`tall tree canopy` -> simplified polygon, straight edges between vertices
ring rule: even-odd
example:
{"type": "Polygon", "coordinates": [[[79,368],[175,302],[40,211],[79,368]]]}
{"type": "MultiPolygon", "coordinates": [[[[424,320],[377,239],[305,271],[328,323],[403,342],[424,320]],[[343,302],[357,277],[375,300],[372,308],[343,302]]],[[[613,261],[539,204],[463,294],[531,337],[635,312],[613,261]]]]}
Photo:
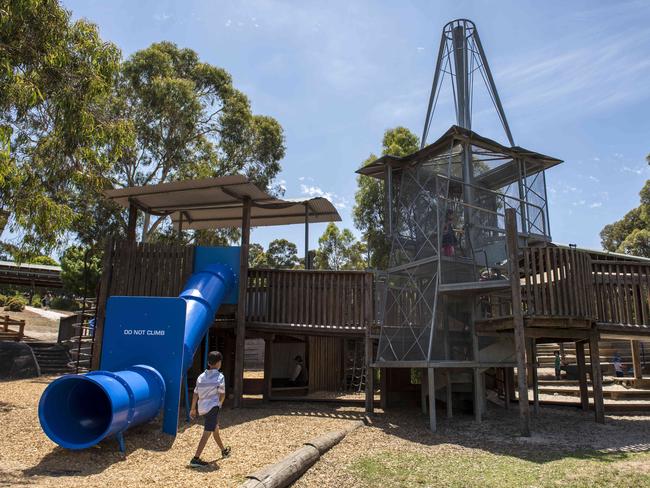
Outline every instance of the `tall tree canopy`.
{"type": "MultiPolygon", "coordinates": [[[[193,50],[180,48],[169,42],[156,43],[121,62],[118,48],[101,40],[95,26],[83,20],[74,22],[56,0],[0,1],[0,128],[0,234],[8,227],[21,237],[20,251],[28,256],[40,254],[61,246],[70,235],[84,244],[94,245],[104,236],[125,230],[124,212],[102,200],[101,189],[158,183],[191,178],[243,173],[263,188],[279,193],[273,184],[285,152],[283,130],[275,118],[252,114],[248,98],[233,86],[230,75],[224,70],[201,61],[193,50]]],[[[193,237],[207,242],[222,241],[233,234],[198,232],[193,237]]]]}
{"type": "MultiPolygon", "coordinates": [[[[602,246],[605,250],[646,257],[650,257],[650,180],[647,180],[640,192],[640,205],[630,211],[620,220],[605,226],[600,233],[602,246]]],[[[650,154],[646,159],[650,162],[650,154]]]]}
{"type": "Polygon", "coordinates": [[[315,265],[316,269],[339,270],[344,270],[363,269],[368,265],[364,259],[364,255],[366,251],[365,244],[357,241],[352,233],[349,229],[340,230],[336,224],[330,222],[323,234],[319,239],[319,246],[316,252],[315,265]]]}
{"type": "Polygon", "coordinates": [[[275,268],[295,268],[299,263],[298,253],[296,244],[285,239],[275,239],[269,243],[268,249],[266,253],[266,258],[268,266],[275,268]]]}
{"type": "MultiPolygon", "coordinates": [[[[357,178],[358,187],[355,197],[355,204],[353,208],[353,217],[355,226],[362,232],[370,253],[370,266],[382,269],[387,267],[388,263],[389,244],[384,233],[384,186],[383,181],[360,174],[357,178]]],[[[405,127],[396,127],[385,132],[382,142],[382,155],[404,156],[419,150],[419,138],[405,127]]],[[[362,167],[374,162],[377,158],[373,153],[362,163],[362,167]]]]}
{"type": "MultiPolygon", "coordinates": [[[[110,174],[110,185],[117,187],[162,183],[177,180],[243,173],[262,188],[274,191],[272,181],[280,170],[280,162],[285,153],[283,130],[277,121],[271,117],[253,114],[247,97],[233,86],[231,77],[224,69],[202,62],[194,50],[180,48],[171,42],[160,42],[135,53],[122,64],[116,88],[115,102],[112,117],[129,122],[131,128],[129,142],[120,152],[110,174]]],[[[196,234],[204,245],[214,240],[210,232],[200,232],[196,234]]],[[[220,233],[217,241],[223,240],[220,233]]],[[[155,228],[161,220],[153,224],[155,228]]]]}
{"type": "Polygon", "coordinates": [[[11,1],[0,0],[0,159],[0,233],[8,226],[13,232],[21,234],[22,240],[19,250],[28,256],[52,249],[61,244],[64,231],[71,228],[75,217],[77,195],[100,188],[102,184],[100,176],[110,169],[110,155],[105,150],[108,146],[117,147],[123,127],[105,115],[119,65],[120,52],[116,47],[101,40],[95,26],[83,20],[71,22],[69,13],[60,7],[56,0],[11,1]]]}

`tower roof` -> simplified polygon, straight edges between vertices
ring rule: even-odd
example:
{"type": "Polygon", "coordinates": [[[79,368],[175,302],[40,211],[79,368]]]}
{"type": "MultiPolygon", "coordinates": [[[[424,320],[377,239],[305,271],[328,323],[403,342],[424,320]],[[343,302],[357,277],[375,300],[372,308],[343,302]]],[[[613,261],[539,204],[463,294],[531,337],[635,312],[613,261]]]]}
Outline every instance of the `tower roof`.
{"type": "Polygon", "coordinates": [[[456,142],[465,142],[494,154],[503,156],[504,163],[484,173],[477,179],[476,183],[492,188],[508,183],[509,175],[515,173],[512,168],[517,164],[515,160],[521,160],[525,162],[527,175],[531,175],[552,167],[564,161],[517,146],[507,147],[491,139],[482,136],[475,132],[453,124],[438,140],[409,155],[402,157],[385,155],[357,171],[358,174],[374,177],[380,179],[384,179],[384,166],[389,165],[395,169],[411,166],[428,160],[446,150],[450,150],[456,142]]]}

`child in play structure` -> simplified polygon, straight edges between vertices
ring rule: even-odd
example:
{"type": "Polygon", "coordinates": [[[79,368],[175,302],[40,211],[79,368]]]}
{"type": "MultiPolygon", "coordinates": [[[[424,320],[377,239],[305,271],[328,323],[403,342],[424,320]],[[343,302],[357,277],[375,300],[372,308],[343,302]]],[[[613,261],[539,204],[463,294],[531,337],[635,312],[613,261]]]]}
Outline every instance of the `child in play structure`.
{"type": "Polygon", "coordinates": [[[213,351],[208,354],[208,368],[198,377],[194,391],[190,415],[195,418],[199,415],[204,418],[204,431],[197,447],[195,455],[190,462],[191,467],[203,467],[209,464],[199,458],[212,434],[220,449],[223,458],[228,457],[231,451],[230,447],[224,447],[219,434],[218,415],[225,397],[225,377],[219,370],[222,362],[222,354],[217,351],[213,351]]]}

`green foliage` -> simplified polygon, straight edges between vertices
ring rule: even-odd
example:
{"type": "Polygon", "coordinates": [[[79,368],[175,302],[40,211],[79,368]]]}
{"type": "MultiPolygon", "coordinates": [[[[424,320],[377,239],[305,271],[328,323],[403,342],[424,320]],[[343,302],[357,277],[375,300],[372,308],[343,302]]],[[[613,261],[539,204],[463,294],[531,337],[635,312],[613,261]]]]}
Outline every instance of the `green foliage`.
{"type": "Polygon", "coordinates": [[[50,304],[51,309],[67,311],[76,311],[80,309],[79,304],[73,299],[69,297],[59,296],[55,296],[52,300],[50,304]]]}
{"type": "Polygon", "coordinates": [[[59,263],[51,257],[45,255],[41,255],[27,260],[28,264],[47,265],[54,266],[58,266],[59,263]]]}
{"type": "MultiPolygon", "coordinates": [[[[102,256],[98,253],[79,246],[70,246],[63,254],[61,258],[61,276],[65,290],[77,296],[86,296],[91,297],[95,296],[95,291],[101,275],[102,256]]],[[[58,308],[53,305],[52,308],[58,308]]]]}
{"type": "MultiPolygon", "coordinates": [[[[101,40],[96,27],[84,20],[73,21],[57,0],[0,1],[0,209],[0,235],[5,227],[22,236],[20,254],[25,259],[61,247],[70,233],[82,244],[97,248],[107,235],[126,233],[125,211],[101,198],[102,189],[239,173],[245,174],[262,187],[278,192],[272,185],[285,152],[283,128],[273,117],[252,114],[249,99],[234,87],[227,71],[201,61],[192,49],[182,49],[169,42],[154,43],[122,62],[118,48],[101,40]]],[[[196,242],[233,239],[232,230],[197,232],[196,242]]],[[[153,222],[152,237],[156,238],[162,219],[153,222]]]]}
{"type": "Polygon", "coordinates": [[[74,204],[78,195],[100,191],[102,185],[102,176],[109,168],[104,148],[114,137],[113,121],[105,116],[105,108],[109,102],[120,54],[116,47],[101,40],[96,27],[83,19],[72,23],[69,13],[60,7],[56,0],[27,1],[0,0],[0,93],[0,210],[5,216],[0,232],[8,225],[11,230],[22,235],[22,252],[26,255],[38,254],[41,249],[48,251],[61,244],[65,230],[70,229],[80,208],[74,204]]]}
{"type": "Polygon", "coordinates": [[[6,295],[2,294],[0,294],[0,307],[4,307],[5,306],[8,299],[8,298],[6,295]]]}
{"type": "MultiPolygon", "coordinates": [[[[112,184],[116,187],[161,183],[178,180],[227,175],[237,173],[245,174],[261,187],[272,189],[272,181],[280,170],[280,162],[285,153],[283,129],[273,117],[253,115],[248,97],[233,87],[231,76],[223,69],[201,61],[195,51],[181,48],[170,42],[159,42],[135,53],[123,63],[114,98],[114,117],[128,122],[128,133],[110,174],[112,184]]],[[[210,234],[215,235],[215,240],[232,239],[227,231],[200,231],[198,239],[203,242],[211,240],[210,234]]],[[[159,219],[153,222],[154,230],[161,224],[159,219]]]]}
{"type": "Polygon", "coordinates": [[[6,299],[5,306],[5,310],[15,312],[22,312],[27,304],[27,301],[23,297],[19,295],[15,295],[6,299]]]}
{"type": "Polygon", "coordinates": [[[605,226],[600,233],[601,242],[604,249],[610,251],[645,257],[650,257],[650,180],[647,180],[644,186],[640,192],[640,206],[631,210],[620,220],[605,226]]]}
{"type": "Polygon", "coordinates": [[[252,243],[249,247],[249,267],[254,268],[268,268],[268,263],[267,256],[262,245],[258,243],[252,243]]]}
{"type": "Polygon", "coordinates": [[[40,295],[38,294],[34,294],[32,298],[32,302],[31,305],[32,306],[36,308],[41,308],[42,306],[42,299],[40,295]]]}
{"type": "MultiPolygon", "coordinates": [[[[384,185],[382,180],[360,175],[357,178],[358,189],[355,195],[355,203],[353,211],[354,226],[362,232],[370,252],[370,266],[384,270],[388,265],[388,257],[390,250],[389,243],[384,232],[384,185]]],[[[405,156],[419,150],[419,140],[417,136],[404,127],[396,127],[385,132],[382,143],[382,155],[405,156]]],[[[377,158],[372,154],[362,163],[362,167],[374,162],[377,158]]]]}
{"type": "Polygon", "coordinates": [[[266,253],[266,259],[269,267],[274,268],[295,268],[299,263],[299,259],[297,255],[297,245],[285,239],[275,239],[269,243],[269,247],[266,253]]]}
{"type": "Polygon", "coordinates": [[[349,229],[339,230],[335,223],[329,223],[324,233],[319,239],[319,247],[316,252],[315,265],[316,269],[341,270],[363,269],[367,266],[363,254],[365,250],[365,246],[357,241],[349,229]]]}

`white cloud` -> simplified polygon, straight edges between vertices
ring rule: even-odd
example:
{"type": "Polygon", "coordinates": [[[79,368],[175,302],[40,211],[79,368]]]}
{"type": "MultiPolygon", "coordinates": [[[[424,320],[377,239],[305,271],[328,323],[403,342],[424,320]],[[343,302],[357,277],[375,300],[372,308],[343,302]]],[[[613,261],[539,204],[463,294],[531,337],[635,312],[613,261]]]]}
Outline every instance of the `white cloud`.
{"type": "Polygon", "coordinates": [[[600,180],[596,177],[592,175],[589,175],[588,178],[589,180],[598,183],[596,182],[600,182],[600,180]]]}
{"type": "Polygon", "coordinates": [[[602,202],[594,202],[589,205],[590,208],[598,208],[602,206],[602,202]]]}
{"type": "Polygon", "coordinates": [[[230,27],[232,25],[232,21],[231,19],[227,19],[227,21],[225,23],[225,27],[230,27]]]}
{"type": "Polygon", "coordinates": [[[582,206],[586,204],[586,200],[582,199],[582,200],[572,202],[572,205],[575,206],[582,206]]]}
{"type": "Polygon", "coordinates": [[[633,168],[632,168],[628,166],[623,166],[622,169],[623,172],[630,172],[639,175],[641,175],[643,171],[643,167],[633,168]]]}
{"type": "Polygon", "coordinates": [[[333,203],[335,207],[342,209],[347,207],[348,202],[346,198],[336,194],[337,193],[323,191],[323,189],[315,185],[309,185],[301,184],[300,187],[302,194],[307,196],[311,198],[320,197],[325,198],[333,203]]]}

